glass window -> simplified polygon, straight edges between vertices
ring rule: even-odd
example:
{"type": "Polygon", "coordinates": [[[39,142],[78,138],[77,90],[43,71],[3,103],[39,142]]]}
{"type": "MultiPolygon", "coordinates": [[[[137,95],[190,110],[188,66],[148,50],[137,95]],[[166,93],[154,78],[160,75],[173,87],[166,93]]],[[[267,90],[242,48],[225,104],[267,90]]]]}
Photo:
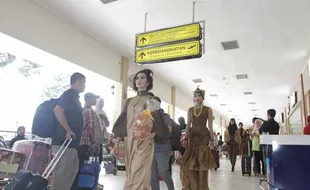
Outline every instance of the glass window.
{"type": "MultiPolygon", "coordinates": [[[[105,105],[104,109],[110,121],[112,122],[115,104],[115,98],[112,93],[111,87],[115,82],[86,69],[65,61],[59,58],[59,61],[52,64],[40,63],[35,63],[18,56],[19,55],[13,55],[0,49],[0,84],[1,88],[0,99],[0,126],[1,130],[5,130],[16,131],[17,126],[24,125],[26,128],[26,132],[31,132],[32,120],[37,107],[44,101],[53,98],[58,98],[66,90],[70,87],[70,77],[73,72],[82,72],[86,77],[87,82],[85,92],[92,92],[102,97],[105,101],[105,105]]],[[[80,95],[81,104],[84,105],[84,93],[80,95]]],[[[48,63],[49,58],[48,55],[46,58],[48,63]]]]}
{"type": "Polygon", "coordinates": [[[163,101],[161,103],[161,107],[164,111],[165,113],[169,113],[169,104],[163,101]]]}
{"type": "Polygon", "coordinates": [[[302,120],[301,107],[301,103],[300,103],[298,104],[297,104],[295,109],[291,114],[289,117],[289,134],[302,134],[303,132],[302,120]]]}

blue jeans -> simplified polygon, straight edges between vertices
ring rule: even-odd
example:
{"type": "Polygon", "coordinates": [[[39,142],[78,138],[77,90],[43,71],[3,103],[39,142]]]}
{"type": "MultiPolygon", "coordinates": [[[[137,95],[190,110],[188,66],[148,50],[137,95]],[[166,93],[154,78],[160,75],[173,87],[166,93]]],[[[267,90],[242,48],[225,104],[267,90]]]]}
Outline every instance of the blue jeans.
{"type": "Polygon", "coordinates": [[[165,151],[163,152],[155,152],[153,162],[152,173],[151,182],[151,186],[152,190],[160,190],[160,185],[158,177],[161,176],[165,182],[167,186],[168,190],[174,190],[174,185],[169,169],[170,155],[170,151],[165,151]]]}

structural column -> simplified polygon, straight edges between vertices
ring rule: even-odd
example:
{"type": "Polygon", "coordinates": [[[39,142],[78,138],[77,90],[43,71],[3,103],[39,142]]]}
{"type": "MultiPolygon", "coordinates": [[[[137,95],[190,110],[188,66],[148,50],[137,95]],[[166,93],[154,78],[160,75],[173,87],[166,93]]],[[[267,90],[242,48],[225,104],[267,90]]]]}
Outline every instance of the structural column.
{"type": "Polygon", "coordinates": [[[125,102],[127,99],[127,94],[128,82],[127,84],[129,66],[129,62],[128,58],[127,58],[123,56],[121,59],[121,64],[120,62],[121,66],[121,89],[122,95],[121,106],[123,107],[125,103],[125,102]]]}
{"type": "Polygon", "coordinates": [[[116,85],[115,86],[115,105],[114,118],[114,122],[117,119],[124,105],[127,98],[127,89],[128,85],[127,82],[129,66],[129,59],[123,56],[121,57],[120,66],[120,83],[116,85]]]}
{"type": "Polygon", "coordinates": [[[306,106],[305,94],[304,83],[303,74],[301,74],[300,77],[301,84],[302,96],[302,106],[303,106],[301,110],[303,110],[303,122],[301,123],[307,123],[307,119],[306,106]]]}
{"type": "Polygon", "coordinates": [[[223,119],[221,115],[220,119],[220,123],[221,135],[223,135],[223,119]]]}
{"type": "Polygon", "coordinates": [[[176,90],[174,86],[172,86],[171,89],[171,96],[169,108],[169,114],[171,117],[171,118],[175,120],[176,118],[175,119],[175,114],[176,98],[176,90]]]}
{"type": "Polygon", "coordinates": [[[285,115],[284,113],[285,117],[284,120],[285,118],[285,123],[286,135],[288,135],[290,131],[288,124],[288,116],[287,109],[285,106],[284,110],[285,108],[285,115]]]}

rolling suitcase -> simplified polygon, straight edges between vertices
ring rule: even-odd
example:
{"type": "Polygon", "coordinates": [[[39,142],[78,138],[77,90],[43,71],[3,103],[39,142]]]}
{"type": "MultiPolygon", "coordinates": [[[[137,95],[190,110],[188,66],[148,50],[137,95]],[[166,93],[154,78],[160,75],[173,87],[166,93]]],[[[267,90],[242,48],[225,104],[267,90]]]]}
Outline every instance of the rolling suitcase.
{"type": "Polygon", "coordinates": [[[42,175],[36,172],[26,171],[28,170],[23,170],[19,171],[9,184],[5,186],[4,190],[44,190],[47,188],[48,184],[48,178],[53,170],[68,147],[72,140],[73,139],[69,140],[66,140],[63,144],[59,150],[55,155],[55,156],[45,170],[42,175]]]}
{"type": "Polygon", "coordinates": [[[242,176],[244,176],[244,174],[248,174],[250,177],[252,172],[251,161],[252,163],[251,158],[250,143],[249,139],[248,141],[247,139],[248,147],[248,155],[243,155],[242,157],[241,166],[242,176]]]}

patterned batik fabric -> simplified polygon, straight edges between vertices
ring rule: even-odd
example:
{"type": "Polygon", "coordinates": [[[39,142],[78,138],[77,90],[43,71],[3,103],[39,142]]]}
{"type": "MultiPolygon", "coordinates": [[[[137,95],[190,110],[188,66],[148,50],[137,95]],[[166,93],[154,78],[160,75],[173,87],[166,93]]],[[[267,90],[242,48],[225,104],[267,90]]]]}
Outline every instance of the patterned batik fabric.
{"type": "Polygon", "coordinates": [[[157,110],[157,111],[152,112],[152,116],[154,120],[153,123],[153,131],[154,131],[156,135],[155,136],[155,143],[165,143],[169,139],[170,133],[169,128],[167,124],[164,119],[162,112],[159,111],[161,110],[157,110]]]}
{"type": "Polygon", "coordinates": [[[126,137],[127,135],[127,109],[131,99],[127,99],[127,100],[124,106],[123,110],[118,118],[115,123],[113,127],[112,131],[115,137],[126,137]]]}

